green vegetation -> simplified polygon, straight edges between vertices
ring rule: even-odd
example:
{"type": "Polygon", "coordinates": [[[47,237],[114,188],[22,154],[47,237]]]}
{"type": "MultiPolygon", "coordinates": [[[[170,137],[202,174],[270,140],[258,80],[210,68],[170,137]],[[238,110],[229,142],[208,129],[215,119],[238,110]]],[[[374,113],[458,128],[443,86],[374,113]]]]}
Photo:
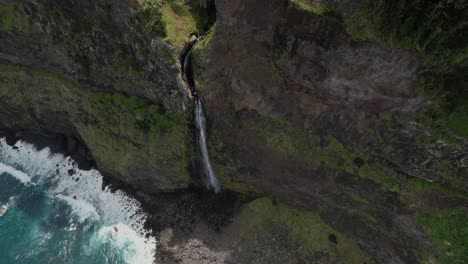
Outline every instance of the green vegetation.
{"type": "Polygon", "coordinates": [[[291,0],[291,3],[295,6],[301,9],[309,11],[318,14],[322,15],[329,11],[330,9],[329,5],[328,5],[321,0],[291,0]]]}
{"type": "Polygon", "coordinates": [[[72,80],[62,75],[47,71],[42,69],[25,66],[8,64],[0,64],[0,72],[20,72],[32,75],[38,75],[47,78],[53,79],[60,82],[67,87],[71,89],[78,89],[80,88],[78,84],[72,80]]]}
{"type": "Polygon", "coordinates": [[[206,30],[207,30],[210,23],[210,16],[208,8],[203,7],[201,3],[202,2],[194,1],[191,3],[186,2],[188,1],[182,0],[165,0],[166,4],[168,4],[175,13],[180,16],[185,18],[189,17],[196,22],[195,28],[196,30],[190,33],[202,34],[206,30]]]}
{"type": "Polygon", "coordinates": [[[165,1],[162,7],[162,18],[166,25],[166,29],[167,35],[166,40],[173,45],[178,47],[182,47],[188,42],[190,35],[196,32],[196,21],[190,12],[189,6],[185,5],[184,0],[177,0],[175,1],[165,1]]]}
{"type": "MultiPolygon", "coordinates": [[[[135,160],[141,160],[141,155],[149,155],[154,157],[155,166],[167,165],[165,173],[171,177],[173,184],[179,181],[187,183],[188,175],[186,170],[187,162],[187,140],[188,129],[183,118],[180,114],[165,110],[160,106],[150,104],[136,97],[128,97],[121,94],[109,94],[102,93],[89,96],[83,102],[86,116],[90,123],[89,125],[78,124],[78,128],[83,135],[86,142],[92,145],[91,149],[106,158],[100,162],[124,171],[130,169],[135,160]]],[[[162,189],[167,188],[159,182],[157,188],[162,189]]]]}
{"type": "Polygon", "coordinates": [[[330,255],[334,259],[344,259],[344,263],[372,263],[373,261],[349,238],[333,229],[322,221],[319,215],[312,212],[294,208],[266,197],[254,201],[248,204],[240,214],[235,222],[236,229],[240,231],[240,236],[249,236],[260,233],[270,233],[274,230],[282,229],[286,229],[289,239],[299,245],[297,251],[305,256],[318,252],[330,255]]]}
{"type": "Polygon", "coordinates": [[[156,35],[165,37],[167,34],[166,30],[166,26],[164,22],[162,17],[163,15],[161,11],[161,5],[159,1],[144,0],[142,3],[142,9],[139,14],[145,21],[145,28],[150,32],[156,35]]]}
{"type": "Polygon", "coordinates": [[[463,109],[461,109],[454,112],[448,117],[447,121],[447,125],[450,130],[454,133],[460,136],[462,136],[468,138],[468,106],[467,106],[463,109]]]}
{"type": "Polygon", "coordinates": [[[362,177],[371,179],[377,182],[382,184],[385,188],[393,192],[400,192],[400,189],[397,175],[387,175],[388,168],[378,163],[373,163],[367,162],[363,167],[358,170],[358,175],[362,177]]]}
{"type": "Polygon", "coordinates": [[[200,58],[202,58],[201,54],[201,50],[208,46],[216,32],[216,24],[215,22],[205,34],[203,39],[196,45],[193,52],[192,61],[193,70],[195,79],[197,83],[197,88],[202,92],[206,89],[207,85],[206,80],[207,80],[205,76],[209,74],[210,71],[207,69],[202,69],[200,58]]]}
{"type": "Polygon", "coordinates": [[[198,49],[202,49],[208,45],[212,39],[215,34],[216,30],[216,24],[217,23],[213,24],[205,35],[203,39],[203,40],[198,43],[196,48],[198,49]]]}
{"type": "Polygon", "coordinates": [[[455,1],[439,0],[424,1],[388,0],[363,0],[358,12],[345,21],[345,26],[352,36],[357,39],[369,39],[387,42],[399,47],[419,51],[425,57],[425,64],[419,80],[421,86],[425,91],[439,100],[446,112],[451,113],[468,101],[468,96],[466,87],[468,66],[468,32],[466,11],[467,7],[455,1]]]}
{"type": "MultiPolygon", "coordinates": [[[[322,166],[345,171],[363,178],[367,178],[381,184],[385,189],[399,194],[400,200],[405,204],[414,204],[420,222],[424,227],[429,236],[434,240],[439,249],[439,263],[466,263],[467,253],[466,249],[468,234],[468,217],[466,210],[458,209],[436,210],[423,209],[418,207],[417,200],[423,195],[435,191],[440,195],[464,200],[468,200],[468,195],[464,192],[429,181],[409,176],[403,175],[391,170],[386,166],[370,159],[361,153],[356,153],[347,149],[335,138],[328,136],[325,145],[317,138],[300,128],[296,128],[288,121],[276,119],[259,118],[255,120],[246,121],[242,124],[243,129],[253,130],[270,146],[279,152],[288,155],[293,154],[307,161],[314,166],[322,166]]],[[[285,223],[281,221],[286,213],[279,210],[271,213],[278,217],[273,220],[260,220],[270,224],[291,225],[292,234],[307,234],[307,231],[301,230],[301,225],[293,220],[285,223]]],[[[377,221],[373,216],[364,212],[347,208],[343,208],[371,223],[377,221]]],[[[443,172],[452,173],[447,162],[441,160],[429,166],[443,172]]],[[[367,203],[367,201],[352,191],[345,193],[352,199],[360,203],[367,203]]],[[[300,243],[308,243],[309,247],[318,241],[303,241],[300,243]]],[[[262,211],[262,214],[269,215],[269,212],[262,211]]],[[[299,240],[304,238],[292,236],[299,240]]]]}
{"type": "Polygon", "coordinates": [[[360,7],[357,12],[361,20],[346,21],[346,26],[353,36],[363,39],[378,39],[388,41],[403,47],[420,50],[434,51],[440,49],[446,50],[450,48],[463,49],[466,43],[455,43],[452,41],[458,41],[457,37],[465,37],[455,35],[460,33],[465,29],[461,26],[465,20],[463,5],[458,5],[456,2],[443,0],[419,1],[413,1],[399,0],[395,1],[387,0],[361,0],[360,7]]]}
{"type": "MultiPolygon", "coordinates": [[[[466,246],[468,243],[468,212],[466,208],[440,209],[429,209],[416,207],[416,219],[423,227],[428,236],[432,239],[438,250],[437,264],[467,263],[468,259],[468,249],[466,246]]],[[[429,193],[432,195],[441,195],[432,193],[434,191],[450,197],[455,197],[464,200],[468,200],[468,196],[466,193],[434,183],[411,177],[401,177],[401,183],[402,187],[405,191],[401,197],[407,203],[411,202],[406,199],[418,199],[418,194],[429,193]]]]}
{"type": "MultiPolygon", "coordinates": [[[[99,166],[107,173],[117,176],[125,177],[129,175],[140,177],[139,173],[143,169],[145,173],[158,171],[159,181],[148,181],[147,187],[153,186],[155,190],[166,190],[188,186],[190,179],[186,168],[189,160],[188,142],[189,138],[189,132],[185,117],[180,113],[165,109],[160,105],[154,105],[137,97],[120,94],[96,93],[83,89],[73,81],[63,76],[38,69],[20,66],[0,65],[0,76],[4,82],[0,94],[13,109],[26,112],[28,107],[32,107],[38,113],[60,112],[63,118],[68,118],[62,125],[67,124],[72,125],[79,135],[86,143],[99,166]],[[29,96],[38,94],[42,96],[29,96]]],[[[41,128],[48,125],[42,123],[36,124],[37,120],[30,120],[28,114],[15,121],[16,125],[41,128]]]]}
{"type": "Polygon", "coordinates": [[[0,28],[9,31],[13,29],[16,29],[20,31],[27,32],[29,27],[27,19],[25,15],[18,4],[0,4],[0,28]]]}
{"type": "Polygon", "coordinates": [[[423,60],[423,66],[418,77],[418,82],[421,89],[443,108],[439,110],[444,119],[439,122],[441,127],[448,129],[461,136],[466,137],[468,114],[465,106],[468,101],[468,89],[466,89],[468,82],[468,27],[467,7],[457,1],[441,0],[419,1],[395,0],[361,0],[356,2],[356,6],[347,10],[339,10],[347,13],[341,16],[329,1],[317,0],[290,0],[291,5],[332,19],[338,20],[355,40],[374,40],[387,43],[405,49],[414,50],[420,54],[423,60]]]}
{"type": "MultiPolygon", "coordinates": [[[[175,52],[171,48],[159,42],[155,44],[160,52],[156,52],[150,47],[149,39],[161,34],[156,28],[158,23],[157,13],[161,10],[157,6],[145,5],[142,0],[142,5],[135,8],[137,12],[131,12],[127,18],[125,13],[112,18],[112,10],[108,9],[115,5],[98,1],[93,5],[86,5],[79,8],[69,8],[71,3],[58,5],[47,2],[41,3],[40,15],[43,22],[35,24],[29,28],[36,34],[41,35],[40,43],[49,43],[40,46],[47,55],[50,63],[64,66],[77,73],[80,77],[97,86],[106,87],[111,87],[120,92],[131,93],[132,90],[146,88],[154,84],[154,79],[149,78],[151,66],[165,62],[172,67],[176,67],[176,59],[172,57],[175,52]],[[122,24],[116,27],[114,19],[118,19],[122,24]],[[41,32],[49,32],[49,34],[38,34],[41,32]],[[156,31],[150,33],[144,29],[156,31]],[[74,52],[79,49],[82,52],[74,52]]],[[[19,10],[31,8],[27,5],[23,6],[19,5],[19,10]]],[[[165,24],[159,24],[159,28],[165,30],[165,24]]],[[[143,91],[137,91],[139,95],[143,91]]]]}
{"type": "Polygon", "coordinates": [[[290,0],[290,4],[299,9],[305,10],[313,13],[331,18],[336,19],[341,22],[341,15],[337,12],[333,6],[327,3],[323,0],[290,0]]]}
{"type": "MultiPolygon", "coordinates": [[[[111,106],[115,112],[129,113],[134,117],[128,121],[133,121],[133,124],[125,123],[120,124],[127,126],[132,125],[134,129],[140,130],[145,134],[155,135],[161,133],[177,133],[180,124],[184,124],[183,118],[179,115],[172,112],[168,112],[158,105],[152,105],[135,96],[127,96],[120,94],[97,93],[89,97],[89,100],[85,101],[85,107],[88,112],[95,113],[109,112],[111,109],[107,108],[111,106]]],[[[110,121],[102,118],[101,122],[108,122],[110,121]]],[[[97,119],[100,116],[96,116],[97,119]]]]}
{"type": "MultiPolygon", "coordinates": [[[[344,171],[361,177],[370,179],[381,184],[388,190],[399,193],[401,187],[407,184],[407,178],[392,171],[386,166],[369,158],[363,153],[359,153],[348,149],[335,138],[331,136],[321,139],[327,143],[321,145],[320,138],[300,128],[295,127],[291,122],[280,119],[270,119],[261,117],[254,120],[243,121],[241,125],[243,129],[255,131],[259,137],[265,140],[267,144],[279,152],[285,155],[292,154],[308,162],[315,167],[321,166],[344,171]]],[[[452,180],[460,180],[459,175],[463,175],[462,168],[451,166],[449,162],[441,159],[436,162],[428,164],[429,167],[443,174],[445,178],[452,180]]],[[[432,187],[436,184],[430,183],[432,187]]],[[[411,180],[408,184],[413,184],[411,180]]]]}
{"type": "Polygon", "coordinates": [[[12,4],[2,4],[0,7],[0,26],[1,28],[6,30],[10,30],[14,27],[15,23],[15,8],[16,6],[12,4]]]}
{"type": "Polygon", "coordinates": [[[296,128],[288,121],[277,119],[269,119],[259,118],[261,119],[244,122],[242,126],[244,129],[253,130],[262,138],[266,140],[267,144],[285,155],[293,154],[309,162],[315,166],[322,166],[345,171],[362,177],[371,179],[381,184],[391,191],[398,192],[399,189],[396,177],[387,175],[388,168],[378,163],[369,161],[365,155],[358,153],[354,153],[346,148],[335,138],[330,136],[325,139],[329,142],[323,148],[320,144],[320,138],[302,129],[296,128]]]}
{"type": "Polygon", "coordinates": [[[449,209],[445,210],[429,209],[421,210],[418,214],[417,218],[419,223],[423,225],[427,233],[434,241],[439,251],[437,263],[444,264],[468,263],[468,214],[465,209],[449,209]]]}
{"type": "Polygon", "coordinates": [[[207,29],[209,22],[210,24],[208,10],[199,5],[196,1],[192,4],[187,4],[185,0],[165,0],[161,1],[151,0],[145,0],[141,2],[143,7],[141,14],[145,21],[145,25],[148,31],[157,35],[165,37],[165,40],[176,47],[182,47],[189,41],[189,37],[193,34],[201,34],[207,29]]]}
{"type": "Polygon", "coordinates": [[[464,199],[468,199],[468,194],[462,191],[433,182],[431,182],[421,179],[413,177],[404,176],[400,176],[399,180],[401,185],[405,192],[404,200],[410,196],[426,192],[430,192],[434,190],[452,197],[456,197],[464,199]]]}

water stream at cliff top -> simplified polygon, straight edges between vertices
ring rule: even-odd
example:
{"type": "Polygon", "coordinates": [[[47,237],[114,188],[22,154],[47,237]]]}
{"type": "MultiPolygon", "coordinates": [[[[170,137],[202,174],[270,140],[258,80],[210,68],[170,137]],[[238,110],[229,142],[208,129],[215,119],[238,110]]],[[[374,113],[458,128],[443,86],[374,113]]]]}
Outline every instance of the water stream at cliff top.
{"type": "Polygon", "coordinates": [[[216,193],[220,192],[221,188],[216,175],[213,169],[209,155],[207,144],[206,119],[205,115],[206,115],[201,99],[198,94],[196,88],[195,82],[193,78],[193,74],[191,64],[191,55],[196,43],[194,43],[189,49],[185,56],[183,64],[183,71],[185,75],[195,101],[194,108],[194,119],[195,123],[198,147],[201,161],[201,165],[203,174],[203,181],[207,189],[211,189],[216,193]]]}
{"type": "Polygon", "coordinates": [[[120,191],[111,192],[109,188],[102,189],[103,179],[97,170],[83,171],[78,169],[77,165],[71,158],[60,155],[52,154],[48,148],[37,150],[33,145],[19,141],[13,147],[8,145],[2,137],[0,144],[0,263],[5,264],[21,263],[26,264],[40,263],[101,264],[153,264],[156,245],[156,240],[144,226],[147,216],[143,213],[139,202],[120,191]]]}

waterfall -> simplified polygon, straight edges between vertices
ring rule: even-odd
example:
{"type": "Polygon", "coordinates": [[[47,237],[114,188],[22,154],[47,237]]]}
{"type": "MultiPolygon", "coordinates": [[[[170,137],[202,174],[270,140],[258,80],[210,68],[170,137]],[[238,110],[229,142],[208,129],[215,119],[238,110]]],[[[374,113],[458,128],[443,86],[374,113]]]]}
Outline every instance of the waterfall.
{"type": "Polygon", "coordinates": [[[212,166],[209,155],[207,146],[206,119],[203,104],[196,90],[195,83],[193,77],[193,73],[190,62],[192,51],[196,43],[196,41],[188,50],[185,56],[183,63],[183,71],[190,88],[195,101],[194,114],[195,123],[198,147],[200,154],[201,164],[203,175],[203,180],[205,185],[208,189],[212,189],[217,194],[221,189],[220,185],[217,178],[212,166]]]}
{"type": "Polygon", "coordinates": [[[212,189],[217,193],[220,191],[220,186],[216,176],[212,168],[212,166],[208,152],[206,138],[206,120],[204,111],[202,103],[200,99],[196,97],[195,102],[195,124],[197,129],[197,133],[198,145],[200,151],[203,171],[205,175],[205,184],[212,189]]]}

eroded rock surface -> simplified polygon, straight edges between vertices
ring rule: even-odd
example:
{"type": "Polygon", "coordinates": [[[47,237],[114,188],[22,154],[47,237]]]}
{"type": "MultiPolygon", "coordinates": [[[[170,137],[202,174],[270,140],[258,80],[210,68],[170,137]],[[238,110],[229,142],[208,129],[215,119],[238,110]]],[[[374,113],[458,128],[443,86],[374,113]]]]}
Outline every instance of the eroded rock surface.
{"type": "MultiPolygon", "coordinates": [[[[179,72],[176,50],[164,41],[161,34],[148,28],[148,17],[158,10],[149,10],[136,1],[71,1],[0,1],[0,107],[1,111],[0,126],[15,132],[20,131],[62,134],[80,141],[88,148],[98,167],[104,174],[118,181],[124,182],[149,192],[187,188],[191,181],[188,169],[191,152],[190,144],[191,136],[188,124],[191,117],[186,110],[191,107],[179,72]]],[[[154,20],[151,25],[158,24],[159,20],[154,20]]]]}
{"type": "MultiPolygon", "coordinates": [[[[414,177],[437,182],[466,190],[468,173],[459,160],[466,155],[467,140],[446,130],[445,138],[430,145],[422,140],[435,132],[415,120],[415,116],[433,103],[417,82],[423,62],[417,52],[401,49],[381,41],[358,41],[348,32],[342,21],[347,19],[345,11],[342,20],[320,14],[303,5],[317,3],[322,1],[230,1],[218,0],[218,21],[213,32],[194,54],[197,81],[206,103],[211,125],[211,144],[218,146],[213,153],[225,185],[238,188],[238,182],[250,184],[287,202],[303,208],[319,211],[322,217],[335,228],[351,236],[380,263],[417,262],[421,257],[420,252],[431,252],[431,244],[412,218],[413,212],[400,202],[396,192],[400,184],[399,177],[414,177]]],[[[356,14],[354,4],[338,3],[350,8],[349,14],[356,14]]]]}

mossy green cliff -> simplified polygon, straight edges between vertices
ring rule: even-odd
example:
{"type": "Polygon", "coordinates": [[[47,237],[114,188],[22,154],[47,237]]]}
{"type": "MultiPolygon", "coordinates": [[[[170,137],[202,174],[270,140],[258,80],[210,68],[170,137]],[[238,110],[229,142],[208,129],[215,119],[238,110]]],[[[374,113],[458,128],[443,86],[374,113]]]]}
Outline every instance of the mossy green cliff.
{"type": "Polygon", "coordinates": [[[133,96],[93,92],[82,88],[73,81],[56,74],[23,66],[0,65],[0,78],[2,82],[2,89],[0,90],[2,115],[0,119],[3,126],[14,130],[33,129],[38,132],[42,131],[63,133],[80,138],[88,147],[100,170],[105,174],[117,180],[132,184],[134,187],[150,191],[186,188],[190,182],[188,170],[190,135],[186,118],[182,114],[148,102],[133,96]]]}
{"type": "Polygon", "coordinates": [[[189,167],[193,158],[191,126],[191,102],[180,74],[179,53],[189,40],[191,34],[208,23],[207,13],[196,4],[185,5],[182,1],[90,1],[68,0],[57,4],[52,1],[1,1],[0,6],[0,56],[2,108],[1,127],[16,131],[44,132],[62,134],[79,139],[89,149],[101,172],[117,181],[127,183],[135,188],[149,192],[166,191],[187,188],[191,182],[189,167]],[[187,22],[177,26],[182,20],[187,22]]]}
{"type": "MultiPolygon", "coordinates": [[[[370,264],[374,262],[352,239],[338,232],[323,222],[319,215],[283,204],[274,199],[268,197],[264,197],[253,201],[244,206],[241,211],[233,220],[231,224],[227,227],[225,231],[228,235],[236,238],[234,248],[235,248],[234,255],[247,251],[254,251],[257,243],[270,243],[275,246],[275,239],[281,239],[280,244],[289,245],[287,249],[288,253],[286,256],[278,254],[274,252],[261,256],[257,259],[258,263],[268,263],[291,262],[310,263],[317,261],[328,263],[366,263],[370,264]],[[266,242],[270,240],[274,241],[266,242]]],[[[239,262],[246,261],[240,258],[239,262]]]]}

